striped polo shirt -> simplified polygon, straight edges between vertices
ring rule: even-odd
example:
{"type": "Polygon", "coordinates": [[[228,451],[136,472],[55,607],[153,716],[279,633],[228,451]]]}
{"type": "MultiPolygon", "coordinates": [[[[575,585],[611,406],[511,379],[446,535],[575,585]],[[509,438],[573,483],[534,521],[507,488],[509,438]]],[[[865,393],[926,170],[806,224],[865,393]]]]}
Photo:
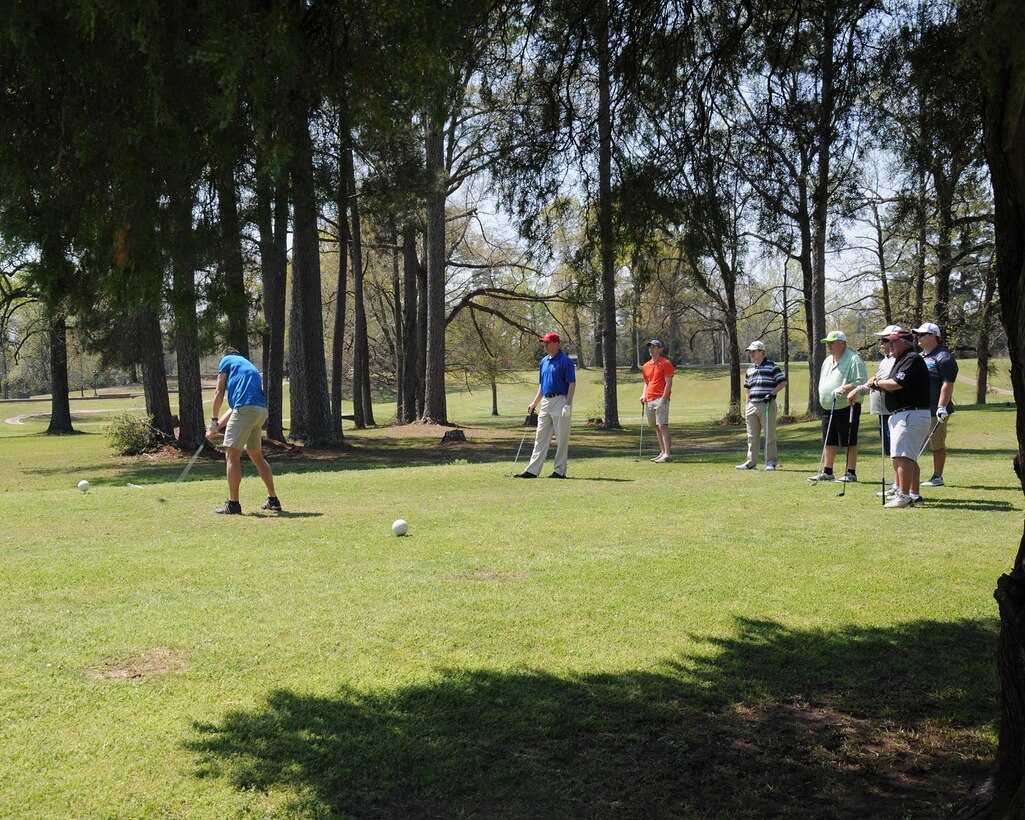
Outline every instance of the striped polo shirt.
{"type": "Polygon", "coordinates": [[[761,401],[779,385],[784,383],[786,379],[783,373],[777,364],[769,358],[765,358],[760,365],[752,364],[746,371],[744,386],[748,391],[748,401],[761,401]]]}

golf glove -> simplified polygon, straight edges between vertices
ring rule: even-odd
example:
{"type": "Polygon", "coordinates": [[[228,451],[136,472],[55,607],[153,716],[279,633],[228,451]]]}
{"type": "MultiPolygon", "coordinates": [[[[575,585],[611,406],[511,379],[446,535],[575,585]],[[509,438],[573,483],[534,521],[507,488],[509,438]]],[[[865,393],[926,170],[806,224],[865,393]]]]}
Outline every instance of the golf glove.
{"type": "Polygon", "coordinates": [[[868,384],[857,385],[854,389],[859,396],[864,396],[870,394],[870,388],[868,384]]]}
{"type": "Polygon", "coordinates": [[[836,387],[832,392],[832,396],[837,399],[842,398],[846,395],[847,391],[845,390],[844,386],[836,387]]]}
{"type": "Polygon", "coordinates": [[[568,404],[563,407],[561,415],[563,419],[570,419],[571,415],[572,406],[568,404]]]}
{"type": "Polygon", "coordinates": [[[219,422],[216,418],[211,421],[209,428],[209,433],[216,433],[219,426],[219,422]]]}
{"type": "Polygon", "coordinates": [[[766,396],[765,396],[764,400],[766,404],[770,403],[774,400],[775,396],[774,394],[770,394],[766,396]]]}
{"type": "Polygon", "coordinates": [[[945,423],[949,415],[948,409],[944,406],[940,406],[937,408],[936,415],[937,421],[941,423],[945,423]]]}

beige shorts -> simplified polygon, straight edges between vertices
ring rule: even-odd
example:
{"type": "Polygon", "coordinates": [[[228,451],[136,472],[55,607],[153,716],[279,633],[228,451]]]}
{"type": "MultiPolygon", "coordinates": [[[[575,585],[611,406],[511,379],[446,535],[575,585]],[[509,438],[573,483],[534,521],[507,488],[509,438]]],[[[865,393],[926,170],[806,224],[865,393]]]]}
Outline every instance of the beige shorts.
{"type": "Polygon", "coordinates": [[[663,426],[668,425],[669,421],[670,400],[662,398],[649,400],[646,404],[646,408],[648,419],[648,425],[653,426],[658,425],[663,426]]]}
{"type": "MultiPolygon", "coordinates": [[[[930,442],[930,451],[945,450],[947,433],[951,420],[949,415],[947,421],[938,425],[932,435],[930,442]]],[[[932,418],[932,423],[935,424],[936,419],[932,418]]]]}
{"type": "Polygon", "coordinates": [[[891,454],[894,458],[902,457],[917,461],[920,452],[928,437],[931,427],[931,418],[928,410],[900,411],[889,416],[889,422],[891,438],[891,454]]]}
{"type": "Polygon", "coordinates": [[[225,447],[235,449],[260,450],[262,437],[261,430],[268,417],[268,412],[267,408],[255,405],[245,405],[233,409],[226,426],[223,443],[225,447]]]}

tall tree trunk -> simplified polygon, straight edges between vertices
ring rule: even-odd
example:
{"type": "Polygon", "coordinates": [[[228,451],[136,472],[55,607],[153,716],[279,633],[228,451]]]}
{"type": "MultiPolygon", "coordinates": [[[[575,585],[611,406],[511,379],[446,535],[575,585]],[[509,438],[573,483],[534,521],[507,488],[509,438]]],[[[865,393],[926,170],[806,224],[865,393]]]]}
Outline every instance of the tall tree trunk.
{"type": "Polygon", "coordinates": [[[228,163],[216,171],[216,183],[220,224],[221,258],[225,288],[225,301],[223,306],[227,319],[227,337],[229,345],[236,348],[242,356],[249,358],[248,331],[248,320],[249,300],[245,285],[243,260],[241,248],[241,232],[238,214],[238,199],[233,169],[228,163]]]}
{"type": "Polygon", "coordinates": [[[173,306],[175,322],[175,345],[178,374],[178,413],[179,423],[178,446],[185,451],[194,451],[204,443],[206,430],[200,367],[200,349],[196,311],[197,299],[192,252],[192,221],[193,199],[190,182],[187,177],[178,181],[171,195],[173,249],[172,256],[173,306]]]}
{"type": "Polygon", "coordinates": [[[810,212],[808,191],[803,176],[799,186],[799,211],[802,216],[799,222],[800,246],[797,256],[802,275],[802,303],[807,341],[809,378],[808,391],[808,414],[813,418],[820,418],[823,413],[818,397],[817,384],[825,354],[820,341],[822,334],[816,331],[813,291],[812,235],[811,220],[805,216],[810,212]]]}
{"type": "Polygon", "coordinates": [[[593,307],[593,334],[595,367],[600,368],[604,368],[603,341],[601,304],[599,300],[593,307]]]}
{"type": "Polygon", "coordinates": [[[293,154],[291,177],[294,207],[292,296],[289,327],[289,358],[291,413],[290,438],[304,441],[307,447],[336,443],[339,439],[339,431],[331,425],[330,397],[327,380],[323,332],[322,301],[317,204],[315,191],[312,146],[309,130],[309,105],[293,101],[290,125],[293,154]]]}
{"type": "Polygon", "coordinates": [[[952,271],[952,248],[954,229],[953,191],[951,187],[956,181],[944,179],[938,171],[934,174],[938,202],[937,213],[938,223],[937,228],[936,267],[934,279],[934,314],[932,320],[947,334],[949,320],[950,282],[952,271]]]}
{"type": "Polygon", "coordinates": [[[496,417],[499,416],[497,386],[497,382],[495,378],[491,377],[490,385],[491,389],[492,407],[491,415],[496,417]]]}
{"type": "Polygon", "coordinates": [[[346,176],[349,196],[349,228],[351,239],[350,253],[354,291],[353,306],[353,396],[355,423],[358,430],[375,423],[372,405],[369,360],[369,347],[364,284],[361,236],[361,208],[356,188],[351,136],[347,130],[342,148],[343,171],[346,176]]]}
{"type": "Polygon", "coordinates": [[[575,301],[571,307],[571,311],[577,356],[577,368],[583,370],[587,369],[584,350],[584,342],[579,313],[579,307],[575,301]]]}
{"type": "Polygon", "coordinates": [[[811,289],[813,338],[808,341],[812,346],[810,359],[813,364],[810,387],[814,392],[813,405],[820,416],[817,385],[825,355],[824,347],[819,340],[824,337],[826,330],[825,299],[826,276],[825,269],[826,260],[825,255],[828,230],[828,215],[835,92],[834,86],[835,68],[834,56],[835,12],[827,3],[823,23],[823,43],[821,93],[821,103],[818,114],[818,145],[816,179],[812,194],[812,276],[811,289]]]}
{"type": "Polygon", "coordinates": [[[427,346],[427,273],[426,266],[421,264],[418,258],[416,267],[417,287],[417,345],[416,368],[416,418],[423,417],[425,410],[425,401],[427,346]]]}
{"type": "MultiPolygon", "coordinates": [[[[257,218],[259,233],[264,320],[266,325],[264,359],[264,388],[268,406],[267,437],[272,440],[283,441],[283,387],[287,253],[286,247],[288,212],[287,187],[283,180],[276,187],[262,179],[257,186],[257,218]]],[[[258,180],[262,176],[258,168],[258,180]]]]}
{"type": "Polygon", "coordinates": [[[610,428],[621,428],[618,413],[617,378],[616,271],[614,230],[612,216],[612,134],[610,20],[608,0],[598,0],[595,37],[598,69],[598,169],[599,185],[598,208],[601,266],[601,319],[603,358],[605,427],[610,428]]]}
{"type": "Polygon", "coordinates": [[[164,361],[163,336],[158,313],[154,308],[146,308],[139,315],[139,350],[142,356],[142,378],[147,412],[152,418],[152,424],[166,441],[174,441],[173,423],[167,387],[167,375],[164,361]]]}
{"type": "MultiPolygon", "coordinates": [[[[338,235],[338,269],[336,290],[337,294],[332,347],[331,405],[333,426],[340,431],[342,427],[343,384],[345,367],[344,356],[347,315],[347,296],[349,253],[351,236],[349,228],[348,207],[350,192],[344,158],[339,165],[339,180],[337,200],[338,235]]],[[[361,429],[365,426],[362,415],[362,403],[354,400],[354,417],[358,420],[356,426],[361,429]]],[[[346,135],[340,134],[343,145],[346,135]]]]}
{"type": "Polygon", "coordinates": [[[912,321],[912,326],[919,326],[923,320],[926,271],[927,235],[927,225],[926,202],[927,198],[926,177],[924,169],[918,169],[918,190],[915,210],[917,225],[917,232],[914,275],[915,286],[912,321]]]}
{"type": "Polygon", "coordinates": [[[632,341],[631,360],[631,364],[630,373],[638,373],[643,365],[642,356],[643,347],[640,340],[639,314],[640,310],[640,289],[635,281],[633,291],[633,295],[631,315],[631,337],[632,341]]]}
{"type": "MultiPolygon", "coordinates": [[[[993,3],[983,7],[989,16],[982,34],[992,73],[985,87],[984,143],[993,185],[997,276],[1002,318],[1007,337],[1011,366],[1011,381],[1017,407],[1016,420],[1017,453],[1013,464],[1021,487],[1025,493],[1025,323],[1021,320],[1025,312],[1025,67],[1020,44],[1025,32],[1025,10],[1020,3],[993,3]]],[[[1011,572],[1000,577],[995,595],[1001,613],[997,660],[1000,688],[1001,715],[996,759],[987,778],[975,786],[953,812],[955,818],[1021,817],[1025,809],[1025,533],[1021,535],[1011,572]]]]}
{"type": "Polygon", "coordinates": [[[66,316],[61,312],[55,312],[51,318],[49,326],[49,337],[51,381],[51,414],[47,434],[66,434],[75,432],[72,423],[70,409],[66,327],[66,316]]]}
{"type": "Polygon", "coordinates": [[[418,308],[417,291],[417,272],[419,265],[416,253],[416,228],[412,222],[408,222],[403,227],[402,238],[404,303],[403,308],[403,342],[404,346],[402,384],[402,398],[400,416],[401,423],[409,423],[417,418],[417,405],[416,400],[418,348],[417,312],[418,308]]]}
{"type": "Polygon", "coordinates": [[[976,404],[987,404],[988,380],[991,353],[990,349],[991,341],[991,326],[994,307],[993,299],[995,294],[996,280],[996,269],[990,264],[986,271],[985,287],[983,299],[983,309],[980,324],[979,336],[976,345],[978,357],[977,368],[976,404]]]}
{"type": "Polygon", "coordinates": [[[426,160],[430,189],[426,199],[427,323],[425,388],[425,403],[422,420],[427,423],[447,424],[447,409],[445,389],[445,338],[446,322],[445,307],[446,263],[447,251],[445,229],[445,208],[447,181],[444,158],[444,140],[441,123],[429,115],[426,130],[426,160]]]}
{"type": "Polygon", "coordinates": [[[403,370],[405,339],[403,329],[403,325],[401,301],[401,285],[399,258],[400,251],[397,221],[394,212],[389,217],[389,231],[391,248],[392,274],[392,323],[394,328],[395,344],[395,380],[396,418],[401,421],[402,413],[402,400],[403,370]]]}

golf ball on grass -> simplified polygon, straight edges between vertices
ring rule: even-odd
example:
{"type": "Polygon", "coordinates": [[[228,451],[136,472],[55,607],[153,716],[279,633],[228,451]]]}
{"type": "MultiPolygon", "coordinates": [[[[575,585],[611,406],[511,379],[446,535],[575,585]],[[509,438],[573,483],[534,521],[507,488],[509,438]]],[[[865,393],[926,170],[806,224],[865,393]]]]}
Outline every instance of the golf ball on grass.
{"type": "Polygon", "coordinates": [[[78,484],[78,489],[84,493],[89,490],[90,484],[87,480],[81,480],[78,484]]]}
{"type": "Polygon", "coordinates": [[[408,530],[408,523],[402,519],[398,519],[392,523],[392,531],[397,536],[404,536],[408,530]]]}

